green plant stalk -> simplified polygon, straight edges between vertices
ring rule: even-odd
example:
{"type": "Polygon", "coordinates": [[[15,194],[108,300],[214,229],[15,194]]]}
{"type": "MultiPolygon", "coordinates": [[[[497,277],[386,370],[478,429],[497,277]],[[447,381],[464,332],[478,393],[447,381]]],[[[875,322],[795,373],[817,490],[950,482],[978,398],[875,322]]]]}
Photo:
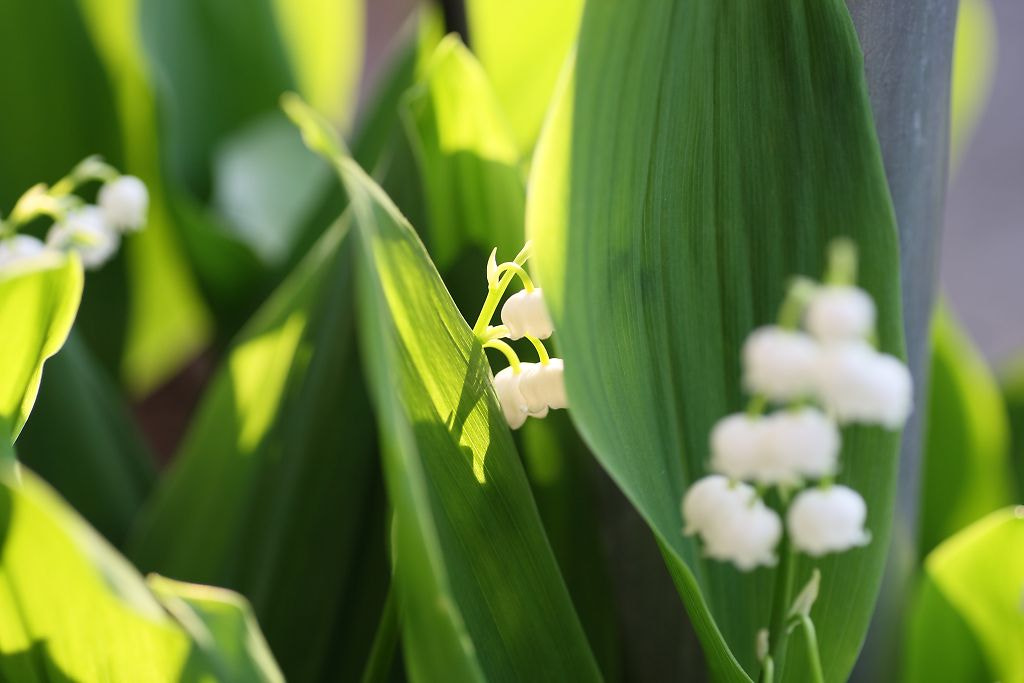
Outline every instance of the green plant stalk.
{"type": "Polygon", "coordinates": [[[780,566],[777,574],[771,614],[770,629],[770,660],[780,666],[784,665],[788,632],[786,628],[787,613],[792,599],[795,569],[795,552],[790,544],[788,535],[784,535],[780,543],[780,566]]]}
{"type": "Polygon", "coordinates": [[[394,582],[389,587],[381,616],[368,659],[361,678],[361,683],[382,683],[388,679],[393,662],[394,653],[398,637],[398,625],[397,608],[394,593],[394,582]]]}
{"type": "Polygon", "coordinates": [[[819,651],[815,628],[813,622],[807,614],[801,614],[799,617],[799,624],[804,630],[807,654],[810,665],[812,679],[813,683],[824,683],[824,678],[819,651]]]}

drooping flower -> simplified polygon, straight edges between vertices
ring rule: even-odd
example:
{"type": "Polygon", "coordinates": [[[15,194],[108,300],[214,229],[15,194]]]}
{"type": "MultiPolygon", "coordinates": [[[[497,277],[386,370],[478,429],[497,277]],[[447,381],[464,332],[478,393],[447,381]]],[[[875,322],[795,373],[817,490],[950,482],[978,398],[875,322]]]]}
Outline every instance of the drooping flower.
{"type": "Polygon", "coordinates": [[[876,316],[876,309],[872,299],[865,291],[855,286],[837,285],[827,285],[816,290],[808,305],[805,317],[805,324],[808,331],[819,340],[826,343],[866,339],[873,332],[876,316]]]}
{"type": "Polygon", "coordinates": [[[510,428],[517,429],[524,424],[528,415],[526,403],[520,390],[520,383],[523,372],[515,373],[512,367],[506,367],[494,376],[493,385],[505,418],[510,428]]]}
{"type": "Polygon", "coordinates": [[[103,212],[97,206],[87,205],[69,211],[64,219],[52,226],[47,237],[47,245],[55,248],[66,249],[73,249],[79,253],[83,266],[88,269],[97,269],[108,261],[116,252],[120,244],[120,236],[107,222],[103,212]]]}
{"type": "Polygon", "coordinates": [[[783,402],[799,399],[809,395],[814,387],[815,370],[819,353],[819,345],[807,334],[797,331],[787,330],[777,326],[764,326],[752,332],[744,344],[742,352],[744,371],[743,382],[748,391],[755,394],[761,394],[774,401],[783,402]]]}
{"type": "Polygon", "coordinates": [[[842,485],[833,485],[826,488],[813,488],[804,490],[795,497],[789,508],[787,516],[787,528],[794,547],[812,556],[819,556],[832,552],[839,552],[868,544],[871,534],[864,529],[867,509],[864,499],[854,490],[842,485]]]}
{"type": "Polygon", "coordinates": [[[712,430],[710,437],[711,458],[710,465],[712,470],[735,480],[756,479],[755,475],[763,458],[765,445],[764,422],[762,418],[741,413],[737,413],[725,417],[718,421],[712,430]]]}
{"type": "Polygon", "coordinates": [[[501,312],[502,323],[508,328],[508,337],[514,340],[530,335],[540,339],[549,338],[553,331],[553,325],[544,300],[541,288],[535,288],[530,291],[522,290],[510,296],[503,306],[501,312]]]}
{"type": "Polygon", "coordinates": [[[836,474],[841,438],[836,424],[819,410],[812,407],[802,407],[795,410],[779,411],[766,418],[764,423],[766,462],[760,482],[765,483],[793,483],[801,479],[818,479],[836,474]]]}
{"type": "Polygon", "coordinates": [[[773,566],[777,563],[776,549],[782,534],[782,523],[777,513],[766,505],[760,498],[738,504],[734,501],[720,510],[701,531],[707,556],[718,560],[731,562],[741,571],[750,571],[759,566],[773,566]]]}
{"type": "Polygon", "coordinates": [[[908,370],[904,364],[894,357],[880,353],[864,342],[847,342],[826,347],[820,356],[817,372],[817,389],[820,400],[841,424],[856,422],[881,425],[891,429],[898,429],[906,420],[912,408],[912,381],[908,370]]]}
{"type": "Polygon", "coordinates": [[[539,416],[542,411],[546,414],[547,409],[561,409],[567,407],[567,399],[565,389],[563,360],[559,358],[552,358],[546,363],[537,363],[523,364],[524,368],[520,382],[520,390],[525,400],[528,412],[532,415],[539,416]]]}
{"type": "Polygon", "coordinates": [[[104,184],[97,195],[97,202],[107,221],[112,226],[123,231],[137,231],[146,225],[149,202],[149,196],[146,186],[139,178],[128,175],[122,175],[104,184]]]}
{"type": "Polygon", "coordinates": [[[16,234],[0,240],[0,270],[7,268],[38,255],[46,250],[44,243],[36,238],[28,235],[16,234]]]}

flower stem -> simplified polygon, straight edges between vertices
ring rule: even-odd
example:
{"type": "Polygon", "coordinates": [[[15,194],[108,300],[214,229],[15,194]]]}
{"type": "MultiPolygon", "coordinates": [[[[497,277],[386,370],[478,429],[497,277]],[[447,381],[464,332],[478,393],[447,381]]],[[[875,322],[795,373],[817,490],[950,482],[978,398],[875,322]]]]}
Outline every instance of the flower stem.
{"type": "Polygon", "coordinates": [[[815,683],[824,683],[824,679],[815,627],[810,617],[804,613],[799,616],[799,624],[803,629],[805,638],[806,650],[811,671],[811,680],[815,683]]]}
{"type": "Polygon", "coordinates": [[[491,339],[483,343],[483,348],[492,348],[500,351],[505,355],[509,362],[510,366],[513,370],[513,374],[519,374],[521,370],[519,358],[513,349],[506,343],[498,339],[491,339]]]}
{"type": "Polygon", "coordinates": [[[549,355],[542,341],[539,339],[531,335],[524,335],[533,345],[537,351],[541,365],[546,365],[549,363],[550,359],[549,355]]]}
{"type": "Polygon", "coordinates": [[[785,329],[797,329],[805,309],[816,286],[812,280],[802,277],[795,277],[791,282],[778,314],[778,325],[785,329]]]}
{"type": "Polygon", "coordinates": [[[785,658],[786,642],[788,635],[785,622],[792,598],[795,568],[795,553],[789,541],[788,536],[784,535],[780,543],[780,561],[773,598],[770,627],[770,641],[772,648],[771,653],[773,661],[781,665],[785,658]]]}
{"type": "Polygon", "coordinates": [[[494,275],[501,275],[507,272],[513,273],[519,277],[523,284],[525,291],[530,292],[535,288],[534,284],[528,273],[518,264],[514,262],[507,262],[498,266],[494,275]]]}
{"type": "Polygon", "coordinates": [[[857,278],[858,257],[855,243],[850,238],[836,238],[829,244],[829,259],[824,280],[827,284],[840,285],[851,285],[855,283],[857,278]]]}
{"type": "MultiPolygon", "coordinates": [[[[500,278],[495,286],[488,286],[488,294],[483,305],[473,328],[474,335],[482,340],[491,319],[503,294],[515,276],[514,272],[505,272],[500,278]]],[[[528,259],[531,251],[532,243],[528,241],[511,264],[521,267],[528,259]]]]}

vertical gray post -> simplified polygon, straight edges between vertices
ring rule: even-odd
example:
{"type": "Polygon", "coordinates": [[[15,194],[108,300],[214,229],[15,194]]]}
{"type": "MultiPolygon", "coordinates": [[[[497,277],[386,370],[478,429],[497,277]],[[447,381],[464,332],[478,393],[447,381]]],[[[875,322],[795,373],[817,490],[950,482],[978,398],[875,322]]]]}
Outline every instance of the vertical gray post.
{"type": "Polygon", "coordinates": [[[893,665],[902,638],[911,572],[915,570],[923,412],[926,405],[929,325],[935,292],[938,256],[947,182],[951,64],[958,0],[847,0],[863,48],[870,99],[900,233],[904,315],[909,364],[915,380],[916,411],[905,432],[902,449],[896,514],[886,576],[872,627],[853,678],[861,680],[892,680],[895,672],[886,669],[893,665]]]}

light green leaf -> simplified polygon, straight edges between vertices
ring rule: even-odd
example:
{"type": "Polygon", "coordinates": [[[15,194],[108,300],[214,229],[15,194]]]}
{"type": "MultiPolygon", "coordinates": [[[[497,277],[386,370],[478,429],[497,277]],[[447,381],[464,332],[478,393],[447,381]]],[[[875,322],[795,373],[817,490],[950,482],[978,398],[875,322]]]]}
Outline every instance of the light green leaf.
{"type": "MultiPolygon", "coordinates": [[[[742,680],[757,674],[756,633],[770,622],[776,572],[764,569],[746,575],[703,557],[696,541],[682,536],[679,502],[687,485],[707,472],[707,436],[716,419],[744,407],[739,374],[740,346],[751,329],[774,320],[790,275],[821,275],[829,239],[850,235],[861,249],[861,283],[879,304],[881,348],[897,355],[902,351],[898,247],[894,217],[869,110],[857,37],[842,1],[678,3],[667,0],[636,6],[602,0],[586,4],[574,73],[566,76],[535,154],[527,210],[528,234],[536,243],[536,267],[559,334],[573,418],[591,449],[653,528],[717,679],[742,680]]],[[[897,468],[898,434],[863,428],[845,430],[842,481],[861,492],[868,502],[871,545],[820,561],[822,593],[813,610],[827,680],[846,680],[865,634],[885,562],[897,468]]],[[[801,680],[802,657],[794,655],[776,670],[783,680],[801,680]]],[[[801,560],[793,577],[798,586],[809,578],[812,564],[801,560]]]]}
{"type": "Polygon", "coordinates": [[[493,85],[501,107],[506,114],[519,150],[528,156],[536,140],[562,65],[575,41],[584,0],[519,0],[512,2],[497,0],[468,0],[466,6],[471,45],[493,85]]]}
{"type": "MultiPolygon", "coordinates": [[[[546,539],[509,432],[489,386],[489,374],[483,350],[460,315],[413,230],[382,191],[350,158],[334,158],[351,203],[359,233],[360,336],[368,364],[385,452],[385,475],[394,512],[394,556],[406,665],[412,680],[484,680],[595,679],[600,677],[546,539]]],[[[317,118],[292,99],[284,104],[310,141],[325,141],[330,132],[317,130],[317,118]]],[[[338,145],[325,144],[319,151],[330,154],[338,145]]]]}
{"type": "MultiPolygon", "coordinates": [[[[941,544],[928,557],[925,563],[925,574],[949,605],[956,610],[980,646],[993,679],[1007,682],[1024,680],[1024,597],[1024,506],[994,512],[941,544]]],[[[941,642],[931,641],[930,655],[942,658],[941,642]]]]}
{"type": "Polygon", "coordinates": [[[420,82],[407,93],[402,104],[405,127],[419,166],[429,218],[428,244],[441,270],[449,268],[468,243],[486,251],[497,244],[500,253],[516,253],[522,244],[523,224],[524,184],[519,166],[519,152],[498,101],[481,66],[454,34],[442,40],[424,67],[420,82]]]}
{"type": "Polygon", "coordinates": [[[143,513],[128,549],[141,568],[181,579],[230,587],[248,596],[280,664],[290,680],[357,676],[372,639],[372,630],[354,628],[363,620],[376,618],[388,583],[384,553],[383,507],[371,418],[355,353],[348,218],[337,221],[303,263],[270,298],[236,340],[205,395],[180,453],[143,513]],[[376,574],[364,574],[364,567],[379,567],[376,574]]]}
{"type": "Polygon", "coordinates": [[[987,103],[991,90],[997,59],[997,28],[994,14],[989,0],[962,0],[958,5],[957,23],[953,55],[951,105],[951,166],[955,169],[960,158],[987,103]]]}
{"type": "Polygon", "coordinates": [[[17,438],[33,406],[39,385],[44,362],[61,348],[69,333],[79,306],[83,283],[82,269],[77,257],[49,252],[21,268],[0,273],[0,356],[0,434],[10,434],[12,441],[17,438]]]}
{"type": "Polygon", "coordinates": [[[274,681],[276,668],[262,644],[254,623],[243,621],[245,606],[239,597],[220,592],[209,595],[214,602],[226,599],[225,605],[207,604],[207,610],[221,615],[216,638],[207,636],[213,625],[200,629],[202,622],[190,606],[177,614],[188,624],[174,620],[161,606],[138,573],[27,468],[5,466],[0,473],[0,678],[28,683],[58,680],[158,682],[187,681],[274,681]]]}
{"type": "Polygon", "coordinates": [[[1009,451],[1009,428],[1006,411],[997,383],[990,370],[945,306],[941,306],[933,319],[931,336],[933,344],[921,492],[920,546],[922,557],[944,539],[987,514],[1011,502],[1009,451]]]}
{"type": "Polygon", "coordinates": [[[1001,386],[1009,416],[1011,432],[1011,460],[1016,476],[1016,490],[1018,501],[1024,494],[1024,354],[1018,354],[1002,373],[1001,386]]]}

